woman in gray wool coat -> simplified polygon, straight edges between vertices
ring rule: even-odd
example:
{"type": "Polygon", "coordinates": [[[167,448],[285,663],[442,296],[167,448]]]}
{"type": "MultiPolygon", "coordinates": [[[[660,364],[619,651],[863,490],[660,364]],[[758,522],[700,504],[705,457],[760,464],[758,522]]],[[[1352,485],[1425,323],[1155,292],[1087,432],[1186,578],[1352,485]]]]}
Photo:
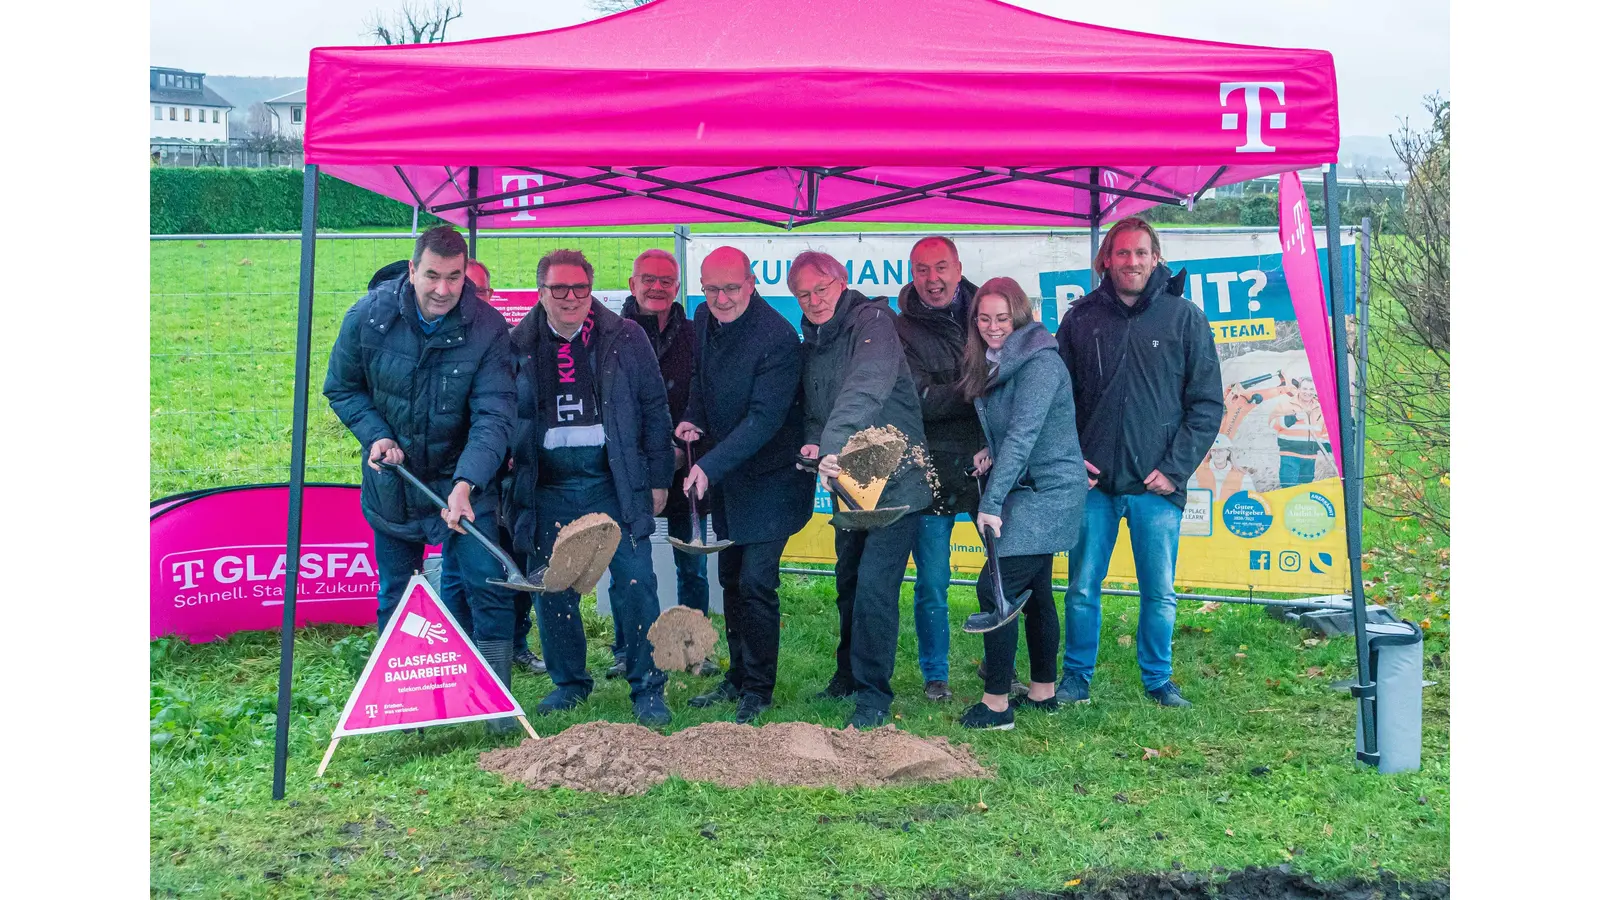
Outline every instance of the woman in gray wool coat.
{"type": "MultiPolygon", "coordinates": [[[[1029,689],[1015,701],[1020,707],[1053,712],[1059,704],[1054,695],[1061,633],[1051,581],[1053,554],[1070,550],[1077,539],[1088,484],[1078,440],[1071,380],[1052,336],[1035,318],[1032,304],[1016,280],[1002,276],[985,282],[970,309],[962,388],[974,402],[988,446],[973,459],[979,474],[988,473],[975,523],[994,534],[994,551],[977,583],[981,609],[1013,615],[1015,600],[1025,589],[1033,592],[1022,608],[1031,669],[1029,689]],[[990,568],[998,565],[1004,597],[995,598],[990,568]]],[[[983,699],[963,713],[964,727],[1006,730],[1014,726],[1014,708],[1009,693],[1018,640],[1018,624],[1014,617],[1005,626],[984,633],[985,683],[983,699]]]]}

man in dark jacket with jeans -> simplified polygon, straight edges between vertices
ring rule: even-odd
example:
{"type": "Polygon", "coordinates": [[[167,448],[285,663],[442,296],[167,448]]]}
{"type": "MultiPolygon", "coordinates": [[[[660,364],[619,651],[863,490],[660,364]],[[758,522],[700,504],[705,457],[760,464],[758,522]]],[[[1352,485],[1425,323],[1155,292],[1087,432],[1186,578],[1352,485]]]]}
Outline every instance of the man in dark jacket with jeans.
{"type": "MultiPolygon", "coordinates": [[[[678,261],[666,250],[648,249],[635,258],[629,284],[631,293],[624,301],[622,316],[641,326],[656,356],[667,394],[670,417],[675,424],[682,421],[689,402],[690,382],[699,350],[695,330],[677,299],[680,281],[678,261]]],[[[710,615],[706,557],[673,549],[677,603],[710,615]]],[[[685,450],[679,440],[675,446],[675,473],[664,514],[669,535],[685,542],[691,539],[690,508],[681,486],[687,469],[685,450]]],[[[709,657],[696,668],[694,674],[705,676],[720,674],[716,664],[709,657]]],[[[624,675],[620,653],[616,665],[606,673],[608,678],[624,675]]],[[[620,650],[620,637],[612,649],[620,650]]]]}
{"type": "Polygon", "coordinates": [[[686,418],[677,425],[678,437],[705,449],[685,479],[685,488],[711,509],[718,535],[734,541],[716,557],[723,593],[730,664],[725,681],[689,702],[701,708],[736,700],[735,721],[750,724],[772,703],[779,647],[779,566],[786,541],[809,521],[812,512],[814,479],[792,465],[804,441],[799,389],[802,367],[799,336],[792,325],[756,293],[748,257],[733,247],[712,250],[700,266],[705,302],[696,310],[695,325],[701,356],[695,370],[686,418]]]}
{"type": "Polygon", "coordinates": [[[1101,628],[1101,590],[1122,518],[1127,518],[1141,600],[1136,641],[1142,682],[1148,696],[1164,706],[1190,706],[1172,682],[1171,650],[1176,608],[1174,581],[1186,482],[1205,456],[1218,433],[1224,409],[1219,363],[1209,323],[1200,308],[1182,297],[1184,273],[1174,275],[1162,264],[1158,234],[1143,220],[1131,216],[1116,223],[1106,235],[1094,264],[1103,279],[1096,289],[1070,306],[1057,333],[1058,347],[1072,377],[1080,442],[1091,489],[1085,503],[1084,523],[1070,556],[1062,679],[1056,695],[1063,702],[1088,702],[1101,628]]]}
{"type": "MultiPolygon", "coordinates": [[[[651,345],[638,325],[592,302],[593,268],[578,250],[555,250],[537,263],[538,304],[511,333],[517,369],[517,427],[512,446],[513,501],[512,530],[516,549],[529,555],[530,572],[547,562],[559,528],[587,513],[606,513],[622,527],[622,537],[610,563],[612,609],[620,632],[636,720],[652,728],[672,721],[662,693],[667,678],[654,664],[647,632],[660,612],[649,544],[655,517],[664,507],[673,472],[672,429],[664,387],[651,345]]],[[[585,700],[594,685],[586,666],[586,643],[576,591],[539,593],[535,607],[548,672],[556,688],[536,708],[541,715],[573,708],[585,700]]]]}
{"type": "Polygon", "coordinates": [[[839,475],[838,455],[851,436],[865,429],[893,425],[907,436],[907,456],[885,485],[875,508],[909,506],[909,514],[888,525],[863,531],[836,527],[836,582],[841,631],[834,676],[819,697],[855,696],[855,711],[847,726],[873,728],[888,721],[899,622],[898,605],[900,584],[920,525],[920,514],[933,500],[926,470],[912,461],[926,453],[920,401],[886,300],[848,289],[848,275],[842,264],[825,253],[805,251],[792,262],[787,281],[803,312],[805,444],[801,454],[819,460],[818,475],[831,480],[839,475]]]}
{"type": "Polygon", "coordinates": [[[898,299],[900,314],[894,321],[909,366],[916,383],[931,462],[936,474],[932,507],[921,517],[913,557],[917,575],[914,590],[914,618],[926,698],[939,703],[954,698],[949,688],[949,624],[950,540],[958,513],[974,514],[977,503],[976,481],[964,472],[985,442],[974,407],[958,387],[966,341],[968,311],[977,287],[964,277],[954,241],[940,235],[920,239],[910,250],[911,281],[901,291],[898,299]]]}
{"type": "Polygon", "coordinates": [[[365,460],[361,494],[363,515],[374,530],[374,547],[379,577],[378,626],[385,628],[413,573],[421,570],[425,545],[438,543],[462,576],[474,643],[501,680],[509,686],[514,612],[511,591],[486,584],[504,574],[494,557],[458,524],[464,517],[492,535],[500,497],[497,477],[512,432],[516,398],[506,320],[478,296],[466,278],[467,244],[450,226],[439,226],[419,236],[406,275],[377,284],[347,312],[330,355],[324,393],[334,411],[360,442],[365,460]],[[443,511],[382,464],[403,465],[449,502],[443,511]]]}

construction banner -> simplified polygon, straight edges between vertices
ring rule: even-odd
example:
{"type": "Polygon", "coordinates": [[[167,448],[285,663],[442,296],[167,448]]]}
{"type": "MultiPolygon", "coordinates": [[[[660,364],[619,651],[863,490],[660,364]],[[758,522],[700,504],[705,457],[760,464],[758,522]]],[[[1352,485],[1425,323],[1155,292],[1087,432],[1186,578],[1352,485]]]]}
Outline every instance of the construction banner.
{"type": "MultiPolygon", "coordinates": [[[[1220,360],[1226,409],[1220,433],[1211,452],[1188,483],[1176,581],[1183,586],[1287,592],[1335,593],[1348,591],[1343,498],[1318,397],[1320,389],[1333,389],[1314,380],[1283,271],[1281,245],[1275,232],[1209,233],[1162,231],[1162,254],[1171,270],[1187,269],[1186,297],[1204,310],[1212,327],[1220,360]]],[[[895,298],[909,278],[907,258],[918,234],[818,234],[798,235],[695,235],[685,272],[697,273],[700,260],[717,246],[733,245],[748,253],[761,294],[798,324],[799,311],[786,286],[787,263],[803,249],[833,253],[851,271],[851,286],[867,294],[895,298]]],[[[1081,233],[987,234],[969,237],[953,232],[968,280],[976,282],[1007,274],[1026,286],[1039,285],[1035,298],[1042,322],[1053,331],[1066,307],[1088,290],[1088,237],[1081,233]]],[[[786,545],[785,561],[832,564],[835,559],[830,496],[819,490],[813,520],[786,545]]],[[[984,553],[972,523],[962,516],[951,538],[952,567],[971,574],[981,569],[984,553]]],[[[1125,524],[1107,580],[1128,583],[1137,581],[1125,524]]],[[[1355,284],[1353,235],[1346,234],[1341,255],[1345,286],[1355,284]]],[[[1065,553],[1056,562],[1057,578],[1067,577],[1065,553]]],[[[1353,311],[1353,289],[1346,289],[1345,311],[1353,311]]],[[[1324,248],[1318,253],[1325,276],[1328,258],[1324,248]]],[[[702,298],[690,295],[691,308],[702,298]]]]}

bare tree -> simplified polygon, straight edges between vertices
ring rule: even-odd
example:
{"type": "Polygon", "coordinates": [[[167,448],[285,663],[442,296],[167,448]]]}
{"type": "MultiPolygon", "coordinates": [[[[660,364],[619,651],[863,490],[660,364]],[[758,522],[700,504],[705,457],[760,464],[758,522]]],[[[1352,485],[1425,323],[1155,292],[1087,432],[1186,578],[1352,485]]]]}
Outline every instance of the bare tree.
{"type": "Polygon", "coordinates": [[[245,137],[252,140],[260,140],[272,137],[275,131],[272,116],[266,104],[259,101],[250,105],[247,111],[247,126],[245,132],[245,137]]]}
{"type": "Polygon", "coordinates": [[[633,9],[647,4],[652,0],[589,0],[588,5],[590,9],[602,15],[609,15],[633,9]]]}
{"type": "Polygon", "coordinates": [[[387,45],[420,44],[445,42],[448,25],[463,15],[463,0],[404,0],[399,9],[388,13],[378,10],[373,12],[364,23],[366,30],[364,35],[373,39],[375,43],[387,45]]]}
{"type": "Polygon", "coordinates": [[[1373,239],[1371,269],[1373,287],[1368,388],[1370,456],[1366,478],[1366,507],[1389,517],[1415,517],[1427,524],[1449,528],[1450,425],[1450,148],[1449,103],[1436,94],[1424,99],[1432,121],[1420,131],[1405,121],[1390,141],[1408,177],[1404,203],[1397,215],[1386,216],[1373,239]]]}

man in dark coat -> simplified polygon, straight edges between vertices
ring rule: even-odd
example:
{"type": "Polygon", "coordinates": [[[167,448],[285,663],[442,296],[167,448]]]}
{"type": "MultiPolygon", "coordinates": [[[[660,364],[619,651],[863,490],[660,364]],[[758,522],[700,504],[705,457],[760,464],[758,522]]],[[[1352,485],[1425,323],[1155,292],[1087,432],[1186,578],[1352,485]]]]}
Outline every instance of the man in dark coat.
{"type": "Polygon", "coordinates": [[[730,665],[725,680],[711,691],[690,700],[690,705],[703,708],[725,701],[737,701],[735,721],[750,724],[772,703],[779,644],[779,565],[787,539],[805,526],[812,513],[814,479],[792,465],[804,441],[799,386],[802,369],[799,336],[792,325],[756,293],[748,256],[733,247],[722,247],[709,253],[700,269],[705,302],[697,309],[694,322],[701,355],[694,372],[687,414],[677,427],[678,438],[706,448],[685,479],[685,491],[708,499],[718,535],[734,541],[718,555],[718,573],[723,592],[730,665]]]}
{"type": "Polygon", "coordinates": [[[908,454],[888,480],[874,508],[909,507],[909,514],[888,525],[864,531],[836,527],[836,581],[841,632],[834,676],[819,697],[855,697],[855,712],[848,724],[864,730],[888,722],[899,620],[899,589],[924,511],[933,500],[927,470],[915,461],[927,454],[918,394],[893,323],[894,315],[885,298],[869,298],[848,288],[848,274],[839,260],[818,251],[805,251],[794,259],[786,279],[803,312],[805,444],[801,454],[819,460],[818,475],[831,480],[839,475],[838,455],[851,436],[865,429],[893,425],[906,435],[908,454]]]}
{"type": "Polygon", "coordinates": [[[974,407],[959,388],[966,340],[968,311],[977,287],[964,277],[955,244],[949,237],[931,236],[914,243],[909,256],[912,280],[899,292],[899,315],[894,321],[909,367],[916,382],[931,463],[936,475],[932,506],[921,518],[913,555],[915,568],[914,617],[926,698],[940,703],[954,698],[949,688],[949,624],[950,540],[958,513],[974,514],[978,498],[976,481],[964,472],[985,442],[974,407]]]}
{"type": "MultiPolygon", "coordinates": [[[[592,302],[593,268],[578,250],[556,250],[546,254],[536,266],[540,303],[511,331],[517,382],[517,428],[512,447],[512,533],[517,551],[529,554],[529,571],[547,562],[559,528],[587,513],[606,513],[620,525],[623,535],[610,564],[612,609],[620,629],[635,718],[650,728],[671,724],[663,693],[666,677],[654,664],[647,631],[660,613],[650,543],[655,517],[664,508],[673,471],[672,428],[664,385],[648,340],[638,325],[592,302]]],[[[586,666],[586,643],[576,591],[570,590],[538,594],[535,607],[548,672],[556,688],[537,706],[541,715],[573,708],[585,700],[594,685],[586,666]]]]}
{"type": "MultiPolygon", "coordinates": [[[[682,422],[689,402],[690,381],[698,354],[697,334],[677,299],[680,278],[678,262],[668,251],[650,248],[636,257],[629,283],[631,292],[623,304],[622,315],[640,325],[654,349],[666,390],[671,421],[682,422]]],[[[677,577],[677,603],[709,615],[709,593],[706,572],[706,557],[672,549],[677,577]]],[[[664,513],[668,535],[683,541],[691,540],[690,509],[681,485],[687,469],[684,448],[679,440],[675,447],[675,474],[664,513]]],[[[721,671],[709,657],[696,668],[694,674],[708,677],[721,671]]],[[[619,653],[617,663],[606,673],[609,678],[624,674],[619,653]]],[[[613,649],[620,649],[620,638],[613,649]]]]}
{"type": "Polygon", "coordinates": [[[1215,441],[1224,411],[1220,366],[1209,324],[1201,308],[1183,298],[1184,272],[1173,275],[1161,261],[1159,238],[1152,226],[1131,216],[1116,223],[1106,235],[1094,264],[1103,278],[1096,289],[1070,306],[1057,332],[1058,347],[1072,378],[1079,437],[1091,489],[1085,503],[1083,525],[1069,559],[1062,680],[1056,696],[1064,702],[1088,702],[1101,628],[1100,591],[1117,538],[1119,520],[1127,518],[1141,600],[1136,641],[1142,682],[1148,697],[1165,706],[1190,706],[1171,680],[1171,651],[1176,609],[1174,581],[1186,483],[1215,441]]]}
{"type": "Polygon", "coordinates": [[[497,477],[512,433],[516,398],[505,318],[476,295],[466,276],[466,241],[449,226],[438,226],[419,236],[406,275],[379,283],[347,312],[330,355],[324,393],[335,413],[360,442],[365,460],[361,493],[363,515],[372,527],[379,578],[378,625],[384,629],[414,571],[421,571],[425,545],[438,544],[463,578],[474,644],[504,683],[510,684],[513,601],[509,590],[486,584],[505,575],[493,556],[458,524],[461,519],[482,524],[490,534],[501,499],[497,477]],[[403,465],[448,502],[443,511],[382,464],[403,465]]]}

